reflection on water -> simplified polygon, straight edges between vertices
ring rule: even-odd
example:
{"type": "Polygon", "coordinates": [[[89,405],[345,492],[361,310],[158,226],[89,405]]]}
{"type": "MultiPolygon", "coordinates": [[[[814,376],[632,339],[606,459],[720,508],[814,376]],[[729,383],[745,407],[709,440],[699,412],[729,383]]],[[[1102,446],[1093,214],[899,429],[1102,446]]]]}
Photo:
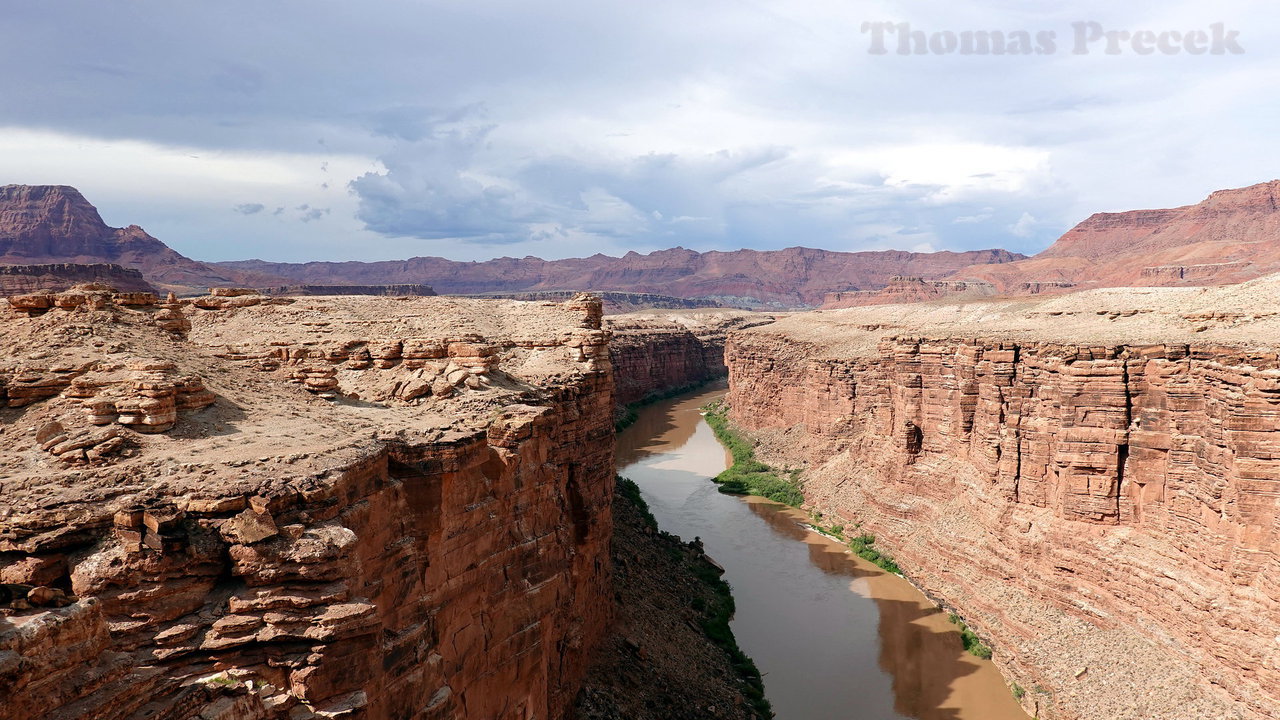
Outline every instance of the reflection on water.
{"type": "Polygon", "coordinates": [[[728,457],[696,409],[724,392],[723,387],[655,404],[640,411],[638,421],[619,436],[618,459],[620,472],[638,482],[661,527],[685,538],[701,537],[708,553],[726,568],[726,579],[733,585],[738,610],[732,626],[740,644],[764,673],[766,691],[780,720],[815,720],[823,718],[950,720],[1027,720],[993,666],[964,652],[954,625],[910,584],[847,552],[844,546],[805,529],[803,513],[759,498],[744,499],[720,494],[707,479],[725,469],[728,457]]]}

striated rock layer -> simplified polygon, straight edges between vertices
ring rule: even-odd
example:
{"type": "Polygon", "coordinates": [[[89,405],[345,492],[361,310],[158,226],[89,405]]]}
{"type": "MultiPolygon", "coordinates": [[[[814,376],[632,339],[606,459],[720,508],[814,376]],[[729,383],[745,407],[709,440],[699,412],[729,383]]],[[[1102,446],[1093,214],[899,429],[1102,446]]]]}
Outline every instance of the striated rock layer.
{"type": "Polygon", "coordinates": [[[890,278],[888,284],[880,290],[855,291],[828,293],[823,300],[822,309],[836,309],[861,306],[931,301],[945,298],[956,300],[978,298],[995,294],[995,287],[987,283],[976,282],[930,281],[917,277],[896,276],[890,278]]]}
{"type": "Polygon", "coordinates": [[[564,718],[612,612],[609,554],[613,460],[611,370],[598,300],[583,296],[563,304],[364,297],[283,299],[225,293],[199,301],[158,303],[86,288],[5,318],[0,370],[0,718],[303,720],[307,718],[564,718]]]}
{"type": "Polygon", "coordinates": [[[146,281],[140,271],[109,263],[89,264],[58,263],[54,264],[20,265],[0,265],[0,297],[44,291],[56,292],[65,290],[75,285],[90,283],[102,283],[124,292],[156,292],[156,288],[146,281]]]}
{"type": "Polygon", "coordinates": [[[724,376],[727,371],[724,361],[724,344],[730,331],[773,322],[778,315],[722,310],[666,313],[646,312],[609,316],[605,323],[612,335],[609,352],[615,372],[615,400],[621,406],[724,376]]]}
{"type": "Polygon", "coordinates": [[[804,494],[812,506],[873,534],[925,591],[957,611],[996,648],[995,661],[1026,690],[1023,705],[1040,718],[1272,718],[1280,716],[1280,362],[1278,358],[1280,277],[1229,288],[1095,291],[1054,299],[862,308],[796,316],[732,335],[726,349],[733,421],[760,434],[765,459],[805,468],[804,494]]]}

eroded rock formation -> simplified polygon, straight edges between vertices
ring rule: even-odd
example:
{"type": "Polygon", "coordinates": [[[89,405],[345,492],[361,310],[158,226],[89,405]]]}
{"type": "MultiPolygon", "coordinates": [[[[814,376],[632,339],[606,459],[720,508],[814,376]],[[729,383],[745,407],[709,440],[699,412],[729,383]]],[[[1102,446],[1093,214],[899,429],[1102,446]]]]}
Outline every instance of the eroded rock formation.
{"type": "Polygon", "coordinates": [[[825,296],[822,308],[835,309],[860,306],[930,301],[944,298],[953,300],[978,298],[995,294],[995,288],[990,283],[929,280],[919,277],[893,276],[883,289],[829,293],[825,296]]]}
{"type": "Polygon", "coordinates": [[[1022,702],[1040,718],[1274,718],[1280,703],[1280,363],[1277,357],[1279,277],[1217,289],[1097,291],[1048,300],[927,306],[889,306],[800,315],[732,335],[727,348],[732,418],[760,435],[762,455],[777,463],[806,467],[804,490],[811,505],[875,535],[923,590],[957,610],[996,647],[995,661],[1027,691],[1022,702]]]}
{"type": "Polygon", "coordinates": [[[565,304],[463,301],[432,298],[309,298],[281,303],[253,295],[219,294],[208,299],[257,302],[120,304],[111,292],[97,290],[4,320],[3,335],[0,483],[0,718],[139,718],[247,720],[325,718],[559,718],[565,715],[612,611],[608,545],[613,465],[611,370],[598,300],[581,296],[565,304]]]}

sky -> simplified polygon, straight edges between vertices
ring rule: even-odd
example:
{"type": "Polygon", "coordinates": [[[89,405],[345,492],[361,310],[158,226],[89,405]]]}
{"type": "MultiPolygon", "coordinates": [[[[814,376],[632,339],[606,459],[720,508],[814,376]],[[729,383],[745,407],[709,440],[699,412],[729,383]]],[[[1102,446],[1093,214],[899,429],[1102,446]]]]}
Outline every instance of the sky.
{"type": "Polygon", "coordinates": [[[1000,247],[1033,254],[1092,212],[1193,204],[1215,190],[1280,178],[1280,6],[1272,0],[1118,2],[1001,0],[707,0],[373,1],[97,0],[24,3],[8,1],[0,30],[0,182],[77,186],[113,226],[137,224],[187,256],[203,260],[381,260],[431,254],[465,261],[533,255],[549,259],[684,247],[700,250],[804,246],[838,250],[961,250],[1000,247]]]}

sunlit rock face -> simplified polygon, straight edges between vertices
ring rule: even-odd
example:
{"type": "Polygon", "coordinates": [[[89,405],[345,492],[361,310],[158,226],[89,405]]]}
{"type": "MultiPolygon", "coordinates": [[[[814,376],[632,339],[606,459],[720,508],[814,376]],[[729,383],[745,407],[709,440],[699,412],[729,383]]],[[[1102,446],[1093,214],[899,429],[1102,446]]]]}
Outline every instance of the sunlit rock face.
{"type": "Polygon", "coordinates": [[[807,501],[839,522],[873,533],[924,591],[955,608],[996,647],[995,661],[1027,691],[1022,703],[1040,718],[1270,718],[1280,706],[1280,370],[1274,278],[1232,288],[1095,292],[1049,300],[854,309],[785,319],[776,324],[732,334],[726,350],[733,420],[761,438],[761,454],[774,463],[804,467],[807,501]]]}
{"type": "Polygon", "coordinates": [[[140,303],[103,290],[85,302],[56,302],[32,312],[16,307],[5,321],[0,375],[4,444],[0,493],[0,719],[29,718],[33,709],[58,718],[544,718],[564,718],[613,608],[608,547],[613,469],[612,374],[598,300],[582,295],[562,304],[410,298],[308,298],[295,301],[226,293],[201,300],[140,303]],[[62,448],[109,432],[103,442],[62,448]]]}

